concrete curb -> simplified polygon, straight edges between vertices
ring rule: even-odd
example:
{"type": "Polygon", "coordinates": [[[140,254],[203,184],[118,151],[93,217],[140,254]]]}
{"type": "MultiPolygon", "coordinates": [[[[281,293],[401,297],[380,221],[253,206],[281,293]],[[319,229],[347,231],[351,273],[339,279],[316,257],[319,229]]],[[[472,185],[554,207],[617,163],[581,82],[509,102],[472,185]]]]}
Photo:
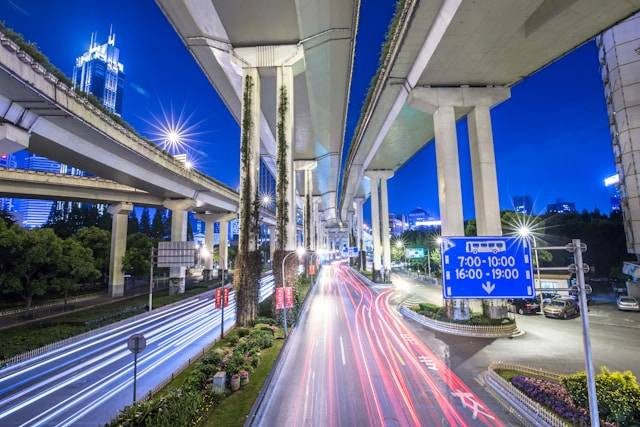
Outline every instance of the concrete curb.
{"type": "MultiPolygon", "coordinates": [[[[271,370],[264,383],[262,388],[251,409],[244,423],[244,427],[250,427],[256,424],[259,420],[258,415],[262,409],[262,405],[267,394],[271,392],[271,390],[273,379],[280,375],[286,355],[290,350],[289,342],[293,334],[298,332],[297,324],[285,339],[283,346],[275,360],[271,370]]],[[[301,323],[302,318],[306,318],[311,294],[314,289],[317,285],[317,278],[321,274],[318,272],[316,279],[306,296],[301,309],[302,316],[299,318],[297,323],[301,323]]]]}
{"type": "Polygon", "coordinates": [[[399,310],[403,317],[408,318],[420,324],[436,331],[453,335],[480,338],[486,338],[490,339],[501,338],[512,338],[524,335],[524,332],[519,329],[515,323],[510,325],[500,326],[478,326],[457,324],[453,323],[434,320],[415,312],[407,307],[401,306],[399,310]]]}

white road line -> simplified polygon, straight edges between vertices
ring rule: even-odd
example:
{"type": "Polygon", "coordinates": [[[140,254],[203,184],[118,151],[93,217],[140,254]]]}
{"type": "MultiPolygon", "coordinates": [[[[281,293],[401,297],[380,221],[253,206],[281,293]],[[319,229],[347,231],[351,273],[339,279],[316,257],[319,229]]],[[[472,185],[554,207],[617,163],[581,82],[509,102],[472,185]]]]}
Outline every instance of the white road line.
{"type": "Polygon", "coordinates": [[[342,364],[345,365],[346,365],[346,362],[344,348],[342,336],[340,336],[340,344],[341,350],[342,364]]]}

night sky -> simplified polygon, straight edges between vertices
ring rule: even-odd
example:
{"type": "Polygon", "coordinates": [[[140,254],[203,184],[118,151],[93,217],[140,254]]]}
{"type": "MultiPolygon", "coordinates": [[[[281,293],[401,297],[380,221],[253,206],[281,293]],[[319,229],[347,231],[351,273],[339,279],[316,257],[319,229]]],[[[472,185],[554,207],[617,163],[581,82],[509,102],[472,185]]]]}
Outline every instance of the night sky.
{"type": "MultiPolygon", "coordinates": [[[[126,76],[123,117],[144,135],[151,136],[154,129],[149,123],[161,118],[163,110],[188,118],[195,131],[192,155],[198,168],[233,187],[237,187],[239,176],[239,127],[161,12],[152,0],[81,0],[6,0],[0,3],[0,19],[38,46],[58,68],[71,76],[75,59],[88,48],[91,32],[97,31],[99,43],[104,43],[112,24],[126,76]]],[[[543,212],[548,204],[558,198],[575,202],[578,209],[610,211],[610,190],[603,187],[603,179],[615,172],[607,122],[607,116],[595,44],[590,42],[512,88],[512,98],[493,110],[493,126],[501,208],[512,208],[511,196],[528,194],[535,200],[534,211],[543,212]]],[[[346,143],[350,142],[370,80],[376,70],[380,48],[396,2],[388,1],[367,1],[362,4],[347,125],[346,143]]],[[[437,215],[438,209],[434,146],[429,143],[397,172],[389,184],[390,212],[408,212],[418,205],[437,215]]],[[[474,217],[466,120],[458,125],[465,218],[474,217]]]]}

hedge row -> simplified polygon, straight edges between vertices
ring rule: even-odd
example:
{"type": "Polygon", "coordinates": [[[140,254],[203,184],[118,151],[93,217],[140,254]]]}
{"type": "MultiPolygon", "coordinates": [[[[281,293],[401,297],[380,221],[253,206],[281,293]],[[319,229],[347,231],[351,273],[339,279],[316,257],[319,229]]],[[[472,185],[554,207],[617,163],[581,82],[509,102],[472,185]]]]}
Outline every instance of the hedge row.
{"type": "Polygon", "coordinates": [[[223,371],[227,372],[227,386],[232,375],[238,374],[242,369],[252,373],[261,361],[261,351],[272,346],[276,329],[262,322],[250,329],[244,328],[238,328],[226,337],[228,347],[212,349],[198,362],[194,366],[182,385],[145,401],[140,401],[131,406],[126,407],[117,417],[110,422],[109,426],[138,427],[167,427],[197,425],[213,406],[217,405],[229,392],[225,394],[216,394],[212,392],[211,380],[216,372],[223,371]]]}
{"type": "Polygon", "coordinates": [[[431,303],[421,303],[411,308],[412,310],[424,316],[435,320],[477,326],[494,326],[505,325],[514,323],[514,320],[509,318],[496,319],[492,319],[480,314],[472,313],[471,318],[467,320],[454,320],[447,317],[445,308],[431,303]]]}

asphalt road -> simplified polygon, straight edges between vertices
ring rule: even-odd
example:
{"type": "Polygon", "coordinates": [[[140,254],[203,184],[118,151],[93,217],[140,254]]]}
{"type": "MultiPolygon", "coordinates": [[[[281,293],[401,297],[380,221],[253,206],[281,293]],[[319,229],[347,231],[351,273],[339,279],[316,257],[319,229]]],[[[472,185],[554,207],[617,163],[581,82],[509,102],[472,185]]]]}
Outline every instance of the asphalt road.
{"type": "MultiPolygon", "coordinates": [[[[218,339],[220,335],[221,310],[214,308],[212,291],[186,300],[168,309],[154,312],[147,316],[116,327],[108,327],[89,337],[12,366],[0,370],[0,426],[49,426],[56,425],[93,426],[104,425],[123,408],[132,402],[133,355],[126,347],[127,338],[134,333],[141,333],[146,337],[147,347],[138,357],[138,370],[137,393],[138,399],[168,379],[178,369],[191,359],[197,357],[205,347],[218,339]]],[[[231,291],[229,307],[225,309],[225,331],[235,324],[235,293],[231,291]]],[[[273,278],[263,279],[261,290],[261,300],[273,291],[273,278]]]]}
{"type": "MultiPolygon", "coordinates": [[[[494,360],[518,363],[564,373],[568,373],[584,369],[582,330],[580,317],[566,320],[545,318],[541,315],[532,315],[515,315],[519,328],[526,332],[523,336],[511,339],[482,339],[459,337],[435,332],[414,322],[409,323],[416,334],[432,346],[450,355],[451,365],[455,372],[465,380],[471,380],[483,371],[494,360]]],[[[612,370],[630,370],[640,379],[640,359],[637,354],[640,347],[640,313],[618,311],[613,303],[601,302],[590,306],[589,314],[590,334],[595,368],[605,366],[612,370]]],[[[442,296],[441,287],[428,285],[402,274],[394,274],[393,280],[396,291],[394,302],[398,303],[408,297],[441,304],[442,296]]]]}
{"type": "Polygon", "coordinates": [[[494,401],[490,407],[451,369],[445,359],[410,328],[390,305],[394,289],[369,289],[346,265],[335,263],[323,268],[298,325],[292,333],[256,418],[258,425],[273,426],[316,425],[320,426],[399,425],[449,425],[453,426],[472,425],[510,426],[513,422],[494,401]]]}

